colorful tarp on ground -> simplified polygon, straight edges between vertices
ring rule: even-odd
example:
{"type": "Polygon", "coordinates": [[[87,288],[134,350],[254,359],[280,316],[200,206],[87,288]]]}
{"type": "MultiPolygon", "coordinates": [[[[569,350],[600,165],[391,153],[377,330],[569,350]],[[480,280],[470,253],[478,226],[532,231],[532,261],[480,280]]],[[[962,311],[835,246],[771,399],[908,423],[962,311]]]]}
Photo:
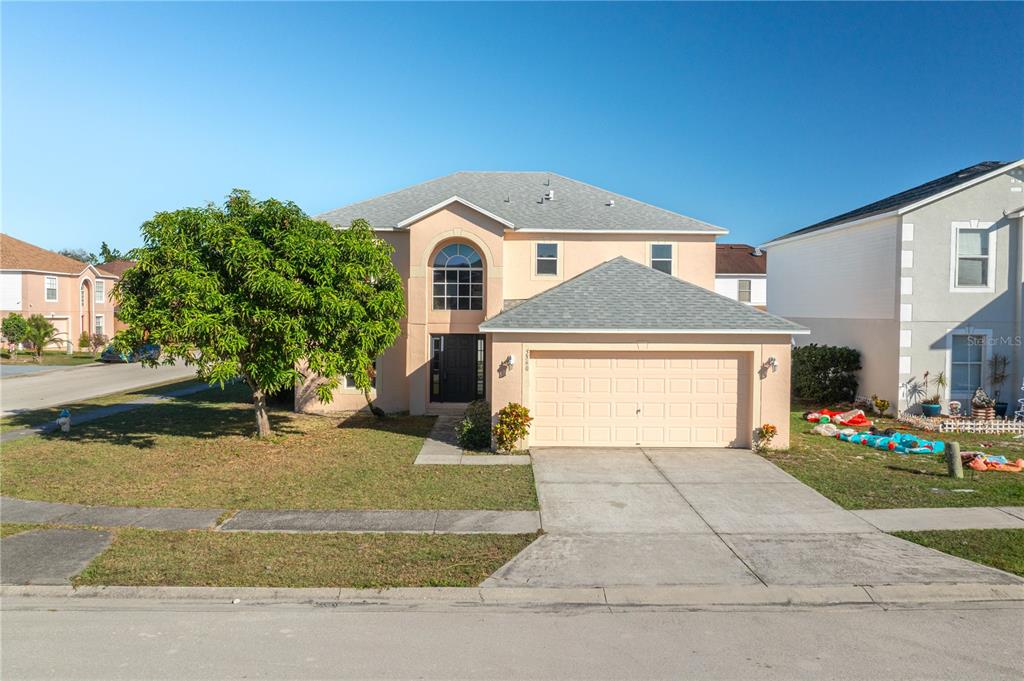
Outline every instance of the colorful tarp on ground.
{"type": "Polygon", "coordinates": [[[813,423],[825,422],[829,422],[844,426],[855,427],[869,427],[873,424],[865,415],[863,411],[859,409],[851,410],[843,412],[826,409],[822,409],[806,415],[806,420],[813,423]]]}

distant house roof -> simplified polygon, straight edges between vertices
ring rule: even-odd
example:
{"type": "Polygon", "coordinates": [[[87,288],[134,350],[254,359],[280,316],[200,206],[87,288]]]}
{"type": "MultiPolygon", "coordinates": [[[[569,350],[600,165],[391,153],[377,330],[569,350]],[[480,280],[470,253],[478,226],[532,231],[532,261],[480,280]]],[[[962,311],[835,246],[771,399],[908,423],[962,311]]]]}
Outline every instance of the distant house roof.
{"type": "Polygon", "coordinates": [[[0,269],[7,270],[31,270],[62,274],[78,275],[90,266],[89,264],[31,244],[6,234],[0,233],[0,269]]]}
{"type": "Polygon", "coordinates": [[[803,327],[623,257],[619,256],[518,304],[481,324],[480,331],[495,332],[693,333],[776,333],[795,334],[808,333],[803,327]]]}
{"type": "Polygon", "coordinates": [[[767,253],[759,250],[752,246],[744,244],[716,244],[716,274],[739,274],[762,275],[766,274],[767,262],[767,253]]]}
{"type": "Polygon", "coordinates": [[[422,217],[456,200],[484,212],[510,228],[519,230],[570,231],[623,231],[727,233],[723,228],[642,202],[589,184],[549,172],[458,172],[324,213],[316,217],[338,227],[348,227],[354,219],[365,218],[375,229],[402,229],[413,217],[422,217]],[[550,191],[552,198],[545,198],[550,191]]]}
{"type": "Polygon", "coordinates": [[[96,266],[97,269],[104,273],[119,277],[121,277],[125,271],[136,264],[133,260],[120,259],[103,263],[96,266]]]}
{"type": "Polygon", "coordinates": [[[984,161],[882,199],[858,208],[788,233],[773,240],[778,241],[828,228],[833,226],[895,211],[917,203],[972,181],[1010,166],[1020,165],[1024,162],[984,161]]]}

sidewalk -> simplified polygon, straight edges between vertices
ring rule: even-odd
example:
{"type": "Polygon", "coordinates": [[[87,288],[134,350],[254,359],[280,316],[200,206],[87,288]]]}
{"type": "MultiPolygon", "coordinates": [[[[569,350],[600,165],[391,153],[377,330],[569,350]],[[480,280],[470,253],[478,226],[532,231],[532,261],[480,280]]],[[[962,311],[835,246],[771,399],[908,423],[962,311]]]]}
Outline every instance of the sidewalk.
{"type": "Polygon", "coordinates": [[[865,510],[851,512],[883,532],[979,529],[1005,529],[1024,528],[1024,507],[967,507],[963,508],[921,508],[865,510]]]}
{"type": "Polygon", "coordinates": [[[248,531],[314,533],[319,532],[381,532],[478,534],[520,534],[536,532],[541,528],[540,513],[535,511],[426,510],[242,510],[218,525],[218,519],[227,514],[228,509],[197,509],[96,506],[56,503],[0,497],[0,517],[6,523],[29,523],[110,527],[130,527],[158,530],[210,529],[220,531],[248,531]]]}
{"type": "Polygon", "coordinates": [[[438,416],[419,453],[414,461],[414,465],[530,465],[531,459],[530,455],[466,455],[456,441],[455,428],[461,419],[461,415],[443,413],[438,416]]]}

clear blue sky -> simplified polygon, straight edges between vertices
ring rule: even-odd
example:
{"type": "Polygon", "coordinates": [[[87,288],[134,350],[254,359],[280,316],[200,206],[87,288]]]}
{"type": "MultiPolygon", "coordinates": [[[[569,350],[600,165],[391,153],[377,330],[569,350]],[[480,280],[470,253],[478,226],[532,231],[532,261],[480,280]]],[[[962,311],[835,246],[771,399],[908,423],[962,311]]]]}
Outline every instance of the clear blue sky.
{"type": "Polygon", "coordinates": [[[139,245],[138,225],[156,211],[221,200],[234,186],[295,201],[312,214],[461,169],[551,170],[727,227],[732,241],[758,242],[981,160],[1024,157],[1024,4],[399,4],[6,4],[2,5],[2,230],[46,247],[98,247],[101,238],[122,249],[139,245]]]}

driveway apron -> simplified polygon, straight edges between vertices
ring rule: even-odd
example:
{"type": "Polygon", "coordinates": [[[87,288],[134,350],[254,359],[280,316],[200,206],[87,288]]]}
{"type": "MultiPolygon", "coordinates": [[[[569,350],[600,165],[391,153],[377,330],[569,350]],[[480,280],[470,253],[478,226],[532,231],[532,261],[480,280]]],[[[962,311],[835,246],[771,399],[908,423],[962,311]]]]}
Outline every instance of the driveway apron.
{"type": "Polygon", "coordinates": [[[869,585],[931,583],[1022,583],[1018,577],[886,535],[854,513],[848,512],[761,457],[742,449],[652,449],[540,448],[532,451],[543,528],[547,533],[484,582],[484,586],[575,587],[691,585],[869,585]]]}

